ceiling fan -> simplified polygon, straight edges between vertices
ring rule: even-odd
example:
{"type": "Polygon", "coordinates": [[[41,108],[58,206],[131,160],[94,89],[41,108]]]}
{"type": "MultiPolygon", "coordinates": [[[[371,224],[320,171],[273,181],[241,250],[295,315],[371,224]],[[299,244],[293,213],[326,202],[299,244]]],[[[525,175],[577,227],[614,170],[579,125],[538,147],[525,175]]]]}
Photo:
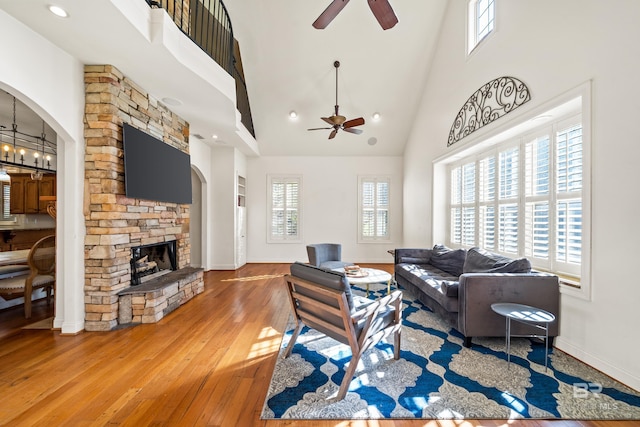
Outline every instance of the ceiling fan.
{"type": "MultiPolygon", "coordinates": [[[[376,18],[383,29],[386,30],[394,27],[398,20],[388,0],[367,0],[370,8],[376,18]]],[[[333,0],[332,2],[316,20],[312,25],[317,29],[325,29],[331,22],[346,5],[350,0],[333,0]]]]}
{"type": "Polygon", "coordinates": [[[333,139],[339,130],[355,134],[361,134],[363,131],[354,127],[366,124],[364,118],[360,117],[355,119],[347,120],[345,116],[339,115],[338,94],[338,69],[340,65],[340,61],[335,61],[334,66],[336,70],[336,101],[334,115],[327,117],[321,117],[321,119],[331,125],[331,127],[317,128],[312,128],[307,130],[332,130],[328,138],[329,139],[333,139]]]}

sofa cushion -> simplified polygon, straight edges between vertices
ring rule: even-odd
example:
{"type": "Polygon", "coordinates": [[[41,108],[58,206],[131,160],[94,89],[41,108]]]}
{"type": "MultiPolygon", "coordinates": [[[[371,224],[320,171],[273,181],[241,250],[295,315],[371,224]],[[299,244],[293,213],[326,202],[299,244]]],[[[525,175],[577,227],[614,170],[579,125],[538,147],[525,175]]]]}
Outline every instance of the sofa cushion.
{"type": "Polygon", "coordinates": [[[531,265],[528,259],[524,258],[514,259],[495,254],[477,247],[468,250],[466,256],[463,267],[463,273],[529,273],[531,270],[531,265]]]}
{"type": "Polygon", "coordinates": [[[400,257],[399,259],[399,263],[416,264],[428,264],[430,259],[431,258],[425,257],[426,258],[412,257],[408,257],[404,256],[406,257],[400,257]]]}
{"type": "Polygon", "coordinates": [[[458,277],[438,269],[431,265],[403,264],[397,264],[395,267],[396,280],[401,277],[405,280],[413,285],[444,308],[448,312],[458,312],[458,297],[450,297],[445,294],[442,284],[450,282],[454,283],[458,277]]]}
{"type": "Polygon", "coordinates": [[[466,250],[462,249],[453,250],[440,245],[435,245],[429,263],[439,269],[456,276],[462,275],[466,256],[466,250]]]}

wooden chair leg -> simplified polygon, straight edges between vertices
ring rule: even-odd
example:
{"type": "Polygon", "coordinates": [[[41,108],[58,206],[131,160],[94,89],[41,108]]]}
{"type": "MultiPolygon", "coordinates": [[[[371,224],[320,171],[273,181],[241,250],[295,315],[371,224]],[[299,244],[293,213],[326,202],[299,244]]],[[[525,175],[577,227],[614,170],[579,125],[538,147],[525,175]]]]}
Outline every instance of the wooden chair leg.
{"type": "Polygon", "coordinates": [[[295,343],[304,325],[302,322],[298,321],[295,329],[290,340],[288,342],[286,351],[284,355],[284,359],[285,358],[289,357],[291,353],[295,343]]]}
{"type": "Polygon", "coordinates": [[[349,386],[353,378],[360,359],[362,354],[357,352],[352,352],[352,357],[349,363],[349,365],[345,372],[345,375],[340,386],[336,399],[341,400],[345,397],[349,386]]]}
{"type": "Polygon", "coordinates": [[[26,293],[25,291],[24,298],[24,306],[25,318],[27,319],[31,318],[32,310],[32,304],[31,297],[32,297],[31,293],[26,293]]]}
{"type": "Polygon", "coordinates": [[[401,329],[398,329],[394,334],[394,358],[395,360],[399,360],[400,356],[401,338],[401,329]]]}

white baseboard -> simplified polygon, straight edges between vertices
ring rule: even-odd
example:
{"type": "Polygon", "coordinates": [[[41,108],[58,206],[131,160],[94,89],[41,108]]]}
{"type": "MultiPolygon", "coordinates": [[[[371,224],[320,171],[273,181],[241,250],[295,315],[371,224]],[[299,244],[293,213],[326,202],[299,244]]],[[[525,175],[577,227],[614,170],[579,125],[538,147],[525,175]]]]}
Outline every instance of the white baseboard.
{"type": "Polygon", "coordinates": [[[598,370],[633,389],[640,392],[640,379],[632,374],[613,365],[577,347],[560,336],[557,336],[555,340],[554,346],[560,350],[574,357],[598,370]]]}

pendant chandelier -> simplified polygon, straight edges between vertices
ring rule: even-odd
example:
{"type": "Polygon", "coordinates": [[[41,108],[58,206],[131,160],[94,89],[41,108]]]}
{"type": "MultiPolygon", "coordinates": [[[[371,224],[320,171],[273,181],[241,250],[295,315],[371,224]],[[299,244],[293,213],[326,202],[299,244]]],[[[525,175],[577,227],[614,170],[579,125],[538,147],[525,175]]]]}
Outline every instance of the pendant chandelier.
{"type": "Polygon", "coordinates": [[[52,163],[55,164],[56,148],[56,144],[48,140],[45,131],[45,123],[42,119],[42,130],[40,135],[33,135],[22,131],[22,127],[19,129],[16,112],[16,98],[5,92],[11,98],[12,104],[12,121],[10,125],[6,125],[0,124],[0,142],[1,146],[0,163],[0,168],[5,171],[7,166],[22,169],[24,168],[32,170],[31,177],[34,180],[41,180],[45,172],[50,173],[55,173],[55,169],[52,169],[52,163]]]}

